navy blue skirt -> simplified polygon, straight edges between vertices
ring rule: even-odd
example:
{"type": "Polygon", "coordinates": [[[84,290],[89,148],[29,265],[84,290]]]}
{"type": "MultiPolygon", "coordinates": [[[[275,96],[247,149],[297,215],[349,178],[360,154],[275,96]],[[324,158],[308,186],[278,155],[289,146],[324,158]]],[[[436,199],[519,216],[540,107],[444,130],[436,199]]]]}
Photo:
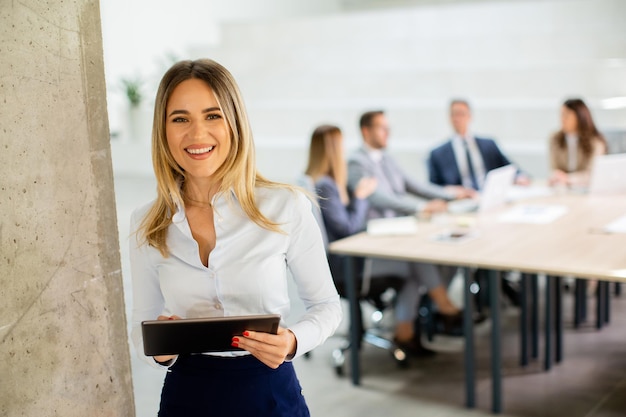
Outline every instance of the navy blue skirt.
{"type": "Polygon", "coordinates": [[[159,417],[220,417],[224,416],[257,417],[306,417],[310,416],[300,385],[291,362],[285,362],[276,369],[272,369],[250,355],[241,357],[229,357],[225,358],[205,355],[185,355],[180,357],[167,373],[162,390],[159,417]]]}

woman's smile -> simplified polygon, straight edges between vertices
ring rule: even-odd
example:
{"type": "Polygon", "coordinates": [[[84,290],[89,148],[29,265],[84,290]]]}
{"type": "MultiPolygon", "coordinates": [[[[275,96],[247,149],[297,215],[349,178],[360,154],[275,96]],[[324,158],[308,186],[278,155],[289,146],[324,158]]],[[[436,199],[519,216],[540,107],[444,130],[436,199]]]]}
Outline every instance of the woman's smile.
{"type": "Polygon", "coordinates": [[[173,91],[167,104],[166,135],[170,151],[177,164],[192,178],[209,178],[220,168],[228,156],[231,146],[229,130],[221,109],[212,89],[204,81],[197,79],[189,79],[180,83],[173,91]]]}

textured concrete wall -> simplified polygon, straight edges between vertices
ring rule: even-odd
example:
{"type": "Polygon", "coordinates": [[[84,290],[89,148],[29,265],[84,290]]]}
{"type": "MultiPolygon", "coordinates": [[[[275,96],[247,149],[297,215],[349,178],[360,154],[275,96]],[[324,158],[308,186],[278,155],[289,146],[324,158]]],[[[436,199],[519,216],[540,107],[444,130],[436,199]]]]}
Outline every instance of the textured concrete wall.
{"type": "Polygon", "coordinates": [[[99,8],[98,0],[51,1],[31,0],[0,0],[0,356],[2,371],[0,378],[0,416],[133,416],[134,411],[119,254],[119,249],[108,131],[99,8]]]}

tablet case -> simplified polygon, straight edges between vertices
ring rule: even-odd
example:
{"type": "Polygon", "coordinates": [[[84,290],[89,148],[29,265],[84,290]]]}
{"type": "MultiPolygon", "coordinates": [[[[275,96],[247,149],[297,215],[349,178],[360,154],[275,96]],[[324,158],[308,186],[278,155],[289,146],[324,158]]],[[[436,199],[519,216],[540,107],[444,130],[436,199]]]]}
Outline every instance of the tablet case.
{"type": "Polygon", "coordinates": [[[146,356],[177,354],[185,354],[209,352],[242,350],[231,345],[233,336],[240,336],[246,330],[257,331],[276,334],[278,329],[280,318],[279,314],[266,315],[235,316],[170,320],[158,320],[142,321],[142,328],[144,352],[146,356]]]}

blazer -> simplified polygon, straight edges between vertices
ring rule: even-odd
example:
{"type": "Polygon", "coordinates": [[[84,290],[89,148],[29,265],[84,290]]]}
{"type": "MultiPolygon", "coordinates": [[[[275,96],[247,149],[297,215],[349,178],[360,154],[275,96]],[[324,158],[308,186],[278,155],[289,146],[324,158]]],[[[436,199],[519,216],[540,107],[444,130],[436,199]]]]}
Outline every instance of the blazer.
{"type": "MultiPolygon", "coordinates": [[[[336,182],[328,176],[324,176],[317,181],[315,185],[326,235],[328,236],[328,241],[331,242],[357,233],[365,229],[367,218],[369,205],[367,200],[352,198],[346,207],[341,200],[338,188],[336,182]]],[[[343,262],[344,256],[328,253],[328,259],[330,268],[334,281],[337,283],[343,282],[344,271],[343,270],[343,262]]],[[[362,259],[358,259],[355,265],[356,270],[354,272],[360,275],[362,273],[363,265],[362,259]]]]}
{"type": "MultiPolygon", "coordinates": [[[[581,147],[578,147],[577,162],[577,167],[574,172],[590,172],[593,160],[597,156],[606,154],[606,145],[601,140],[597,138],[593,140],[592,152],[589,156],[584,154],[581,147]]],[[[567,148],[561,148],[558,143],[558,137],[556,134],[551,137],[549,146],[550,154],[550,164],[552,169],[558,169],[569,173],[568,164],[568,153],[567,148]]]]}
{"type": "Polygon", "coordinates": [[[550,165],[552,170],[558,169],[568,173],[571,185],[584,186],[588,185],[594,160],[598,156],[603,155],[607,153],[607,148],[605,144],[601,139],[597,138],[593,139],[592,153],[585,156],[579,144],[577,155],[577,166],[575,170],[570,173],[568,165],[568,154],[567,147],[563,148],[559,146],[557,133],[550,138],[549,150],[550,156],[550,165]]]}
{"type": "Polygon", "coordinates": [[[319,199],[319,203],[326,232],[330,242],[355,234],[365,229],[369,205],[367,200],[352,198],[346,207],[341,200],[338,188],[336,182],[328,176],[324,176],[317,181],[315,186],[319,199]]]}
{"type": "Polygon", "coordinates": [[[352,191],[360,179],[364,177],[374,177],[379,181],[375,192],[371,194],[368,199],[370,206],[368,218],[375,218],[408,215],[412,215],[419,211],[420,206],[411,195],[427,199],[436,199],[453,200],[454,196],[442,187],[434,184],[418,182],[408,177],[393,158],[385,152],[382,161],[378,163],[371,159],[365,148],[360,148],[351,155],[348,162],[348,186],[352,191]]]}
{"type": "MultiPolygon", "coordinates": [[[[452,144],[452,140],[450,140],[431,151],[428,160],[429,179],[432,183],[440,185],[462,185],[462,178],[456,160],[452,144]]],[[[511,164],[509,160],[500,150],[494,140],[490,139],[476,137],[475,140],[483,161],[485,173],[497,168],[511,164]]]]}

